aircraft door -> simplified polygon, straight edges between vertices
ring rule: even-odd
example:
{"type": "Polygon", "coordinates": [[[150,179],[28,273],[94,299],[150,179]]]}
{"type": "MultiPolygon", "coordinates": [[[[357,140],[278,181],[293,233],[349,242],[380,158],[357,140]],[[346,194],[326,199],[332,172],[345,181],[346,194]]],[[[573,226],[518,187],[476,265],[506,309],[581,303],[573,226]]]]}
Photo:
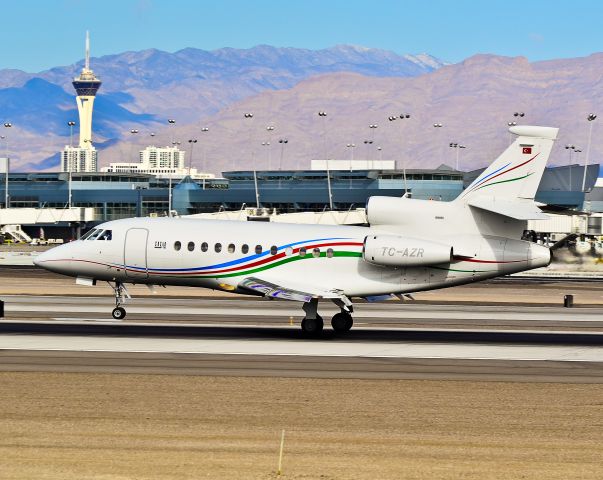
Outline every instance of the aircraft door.
{"type": "Polygon", "coordinates": [[[126,276],[133,279],[140,278],[148,278],[147,261],[147,250],[148,230],[139,228],[131,228],[126,233],[124,248],[124,262],[126,269],[126,276]]]}

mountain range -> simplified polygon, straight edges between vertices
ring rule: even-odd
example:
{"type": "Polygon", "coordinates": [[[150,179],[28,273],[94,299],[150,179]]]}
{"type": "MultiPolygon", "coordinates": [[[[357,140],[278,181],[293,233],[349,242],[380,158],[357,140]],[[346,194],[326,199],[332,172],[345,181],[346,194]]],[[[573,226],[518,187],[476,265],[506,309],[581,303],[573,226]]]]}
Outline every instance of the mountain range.
{"type": "MultiPolygon", "coordinates": [[[[95,104],[93,129],[97,148],[117,143],[134,128],[147,131],[160,129],[169,117],[177,120],[177,124],[186,124],[214,114],[229,105],[264,91],[287,89],[314,75],[336,72],[352,72],[374,76],[415,76],[437,69],[445,63],[426,54],[404,56],[383,50],[344,45],[316,51],[292,48],[279,48],[263,45],[243,50],[228,48],[211,51],[189,48],[170,53],[154,49],[93,58],[90,64],[103,83],[95,104]]],[[[18,168],[52,168],[59,164],[57,152],[69,141],[68,120],[77,120],[72,80],[83,68],[83,60],[73,65],[53,68],[39,73],[29,73],[12,69],[0,70],[0,119],[12,122],[10,150],[18,168]]]]}
{"type": "MultiPolygon", "coordinates": [[[[483,167],[510,142],[507,123],[513,121],[562,127],[552,158],[553,163],[564,164],[570,159],[563,145],[570,142],[583,148],[578,160],[585,155],[589,125],[585,117],[603,104],[603,53],[581,58],[529,63],[526,59],[479,54],[453,66],[428,55],[400,55],[382,50],[344,45],[318,51],[260,46],[245,50],[225,48],[211,52],[190,48],[173,53],[151,50],[92,58],[92,67],[103,83],[95,104],[94,132],[101,165],[114,161],[134,161],[138,149],[153,141],[161,145],[180,140],[182,148],[189,148],[188,139],[199,139],[192,158],[196,167],[217,173],[227,169],[308,167],[311,158],[380,158],[397,160],[399,167],[436,167],[442,163],[455,164],[457,151],[448,147],[449,142],[463,143],[468,148],[458,151],[461,169],[483,167]],[[409,113],[411,118],[389,122],[388,116],[409,113]],[[167,118],[176,119],[176,124],[168,129],[167,118]],[[254,112],[253,119],[244,119],[244,112],[254,112]],[[526,113],[522,119],[512,116],[516,111],[526,113]],[[327,117],[317,117],[319,110],[327,111],[327,117]]],[[[0,120],[12,122],[6,147],[18,167],[27,170],[58,169],[58,151],[69,142],[68,120],[78,120],[71,80],[81,71],[82,62],[33,74],[16,70],[0,70],[0,120]]],[[[594,131],[590,162],[597,162],[603,151],[602,136],[594,131]]]]}

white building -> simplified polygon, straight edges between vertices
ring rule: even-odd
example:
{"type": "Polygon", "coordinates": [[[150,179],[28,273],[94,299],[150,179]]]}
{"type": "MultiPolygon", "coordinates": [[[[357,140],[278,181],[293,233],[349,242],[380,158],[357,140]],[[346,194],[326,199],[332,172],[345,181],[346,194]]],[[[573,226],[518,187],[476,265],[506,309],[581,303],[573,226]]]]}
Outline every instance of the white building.
{"type": "Polygon", "coordinates": [[[120,162],[112,163],[107,167],[103,167],[100,171],[111,173],[139,173],[152,174],[158,177],[182,178],[190,174],[191,177],[199,179],[208,178],[214,178],[213,174],[198,172],[196,168],[190,168],[190,172],[185,166],[185,151],[181,150],[176,147],[163,147],[149,146],[139,152],[140,161],[138,163],[130,162],[120,162]]]}
{"type": "Polygon", "coordinates": [[[97,172],[97,152],[94,146],[90,146],[83,148],[81,147],[65,146],[65,149],[61,153],[61,169],[65,172],[97,172]]]}

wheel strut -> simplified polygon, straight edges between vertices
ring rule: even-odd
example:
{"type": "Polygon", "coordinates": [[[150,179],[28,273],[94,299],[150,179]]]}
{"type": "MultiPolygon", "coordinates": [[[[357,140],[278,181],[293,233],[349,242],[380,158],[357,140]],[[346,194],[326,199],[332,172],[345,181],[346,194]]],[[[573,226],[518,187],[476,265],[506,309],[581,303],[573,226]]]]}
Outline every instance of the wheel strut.
{"type": "Polygon", "coordinates": [[[112,312],[112,317],[117,320],[123,319],[126,315],[126,311],[121,305],[126,303],[127,299],[132,299],[126,287],[122,282],[117,281],[113,284],[109,283],[114,292],[115,296],[115,307],[112,312]]]}

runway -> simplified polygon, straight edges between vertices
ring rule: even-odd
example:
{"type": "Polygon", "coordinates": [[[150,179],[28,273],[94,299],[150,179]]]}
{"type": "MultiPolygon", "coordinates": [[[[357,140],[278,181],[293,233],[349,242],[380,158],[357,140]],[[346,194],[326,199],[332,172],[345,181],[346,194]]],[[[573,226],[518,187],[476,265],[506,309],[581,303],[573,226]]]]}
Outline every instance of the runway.
{"type": "MultiPolygon", "coordinates": [[[[203,375],[281,376],[345,378],[429,378],[602,383],[603,379],[603,308],[566,309],[553,307],[504,307],[429,305],[405,303],[358,304],[355,314],[355,328],[345,336],[337,335],[327,328],[320,338],[305,338],[299,329],[300,311],[296,303],[255,300],[152,298],[133,302],[128,307],[127,322],[114,322],[110,318],[111,300],[103,297],[4,296],[7,319],[0,321],[0,371],[45,371],[124,372],[203,375]]],[[[338,310],[326,302],[320,310],[326,320],[338,310]]]]}

